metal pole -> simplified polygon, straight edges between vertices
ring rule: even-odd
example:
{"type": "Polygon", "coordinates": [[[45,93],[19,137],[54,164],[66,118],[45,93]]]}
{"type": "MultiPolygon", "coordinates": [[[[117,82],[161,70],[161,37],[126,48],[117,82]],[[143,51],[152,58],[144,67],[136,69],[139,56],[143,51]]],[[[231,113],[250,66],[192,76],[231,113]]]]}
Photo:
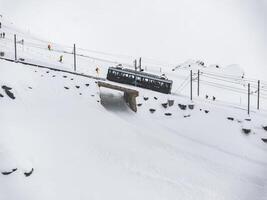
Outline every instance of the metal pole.
{"type": "Polygon", "coordinates": [[[137,76],[136,78],[137,66],[137,60],[135,58],[134,62],[135,72],[135,85],[136,87],[136,82],[137,78],[136,80],[137,76]]]}
{"type": "Polygon", "coordinates": [[[14,42],[15,56],[15,62],[17,59],[17,45],[16,47],[17,44],[16,39],[17,41],[16,36],[16,34],[14,34],[14,42]]]}
{"type": "Polygon", "coordinates": [[[260,102],[260,80],[258,80],[258,90],[257,103],[257,108],[259,111],[260,104],[259,106],[260,102]]]}
{"type": "Polygon", "coordinates": [[[76,73],[76,45],[74,43],[74,50],[73,48],[74,56],[74,70],[76,73]]]}
{"type": "Polygon", "coordinates": [[[190,98],[192,101],[192,95],[193,97],[192,90],[192,86],[193,88],[192,83],[192,70],[190,70],[190,98]]]}
{"type": "Polygon", "coordinates": [[[250,83],[248,83],[248,116],[250,113],[250,83]]]}
{"type": "Polygon", "coordinates": [[[200,70],[198,70],[198,81],[197,84],[198,82],[197,93],[198,97],[200,94],[200,70]]]}
{"type": "Polygon", "coordinates": [[[142,58],[140,56],[139,61],[139,69],[141,72],[141,66],[142,58]]]}

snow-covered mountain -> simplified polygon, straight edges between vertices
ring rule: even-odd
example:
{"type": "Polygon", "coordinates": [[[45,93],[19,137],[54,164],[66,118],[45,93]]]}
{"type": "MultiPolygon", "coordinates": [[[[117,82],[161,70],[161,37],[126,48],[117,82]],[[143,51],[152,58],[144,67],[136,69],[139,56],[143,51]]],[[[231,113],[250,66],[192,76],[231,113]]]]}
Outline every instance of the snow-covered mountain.
{"type": "MultiPolygon", "coordinates": [[[[255,85],[257,80],[248,79],[240,66],[225,66],[207,64],[202,61],[190,60],[177,66],[165,67],[150,65],[145,58],[143,66],[146,71],[158,74],[164,74],[174,81],[172,94],[167,95],[144,89],[136,88],[139,92],[137,99],[138,111],[134,114],[123,101],[123,94],[112,90],[99,88],[96,79],[84,77],[82,73],[101,78],[105,78],[109,66],[121,63],[126,67],[133,67],[126,58],[105,55],[83,49],[78,49],[77,71],[80,75],[26,65],[0,59],[0,173],[0,199],[6,200],[65,199],[214,199],[267,199],[267,144],[262,139],[267,138],[267,123],[266,100],[262,98],[261,109],[257,111],[254,94],[250,115],[247,115],[246,104],[246,88],[248,81],[255,85]],[[201,96],[196,96],[196,81],[194,81],[194,97],[192,102],[188,97],[189,89],[188,79],[190,70],[193,70],[195,79],[197,70],[201,70],[201,96]],[[174,105],[167,104],[168,100],[174,100],[174,105]],[[98,75],[95,70],[97,66],[101,70],[98,75]],[[217,100],[212,100],[213,95],[217,100]]],[[[6,32],[5,38],[0,38],[0,52],[5,52],[1,58],[14,60],[14,47],[13,34],[17,34],[18,60],[73,72],[73,60],[72,47],[44,41],[18,29],[5,21],[0,30],[6,32]],[[57,60],[63,54],[63,63],[57,60]],[[48,44],[52,47],[49,51],[48,44]]],[[[263,79],[262,89],[264,95],[265,83],[263,79]]]]}

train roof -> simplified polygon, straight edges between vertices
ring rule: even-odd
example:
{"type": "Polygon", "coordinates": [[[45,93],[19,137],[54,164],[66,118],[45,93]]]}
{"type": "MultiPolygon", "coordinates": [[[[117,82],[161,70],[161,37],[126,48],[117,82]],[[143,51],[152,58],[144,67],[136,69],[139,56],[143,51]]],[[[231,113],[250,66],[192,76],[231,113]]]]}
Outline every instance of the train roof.
{"type": "Polygon", "coordinates": [[[131,69],[125,68],[110,67],[108,68],[116,71],[129,73],[133,75],[137,74],[143,77],[149,78],[156,79],[159,81],[168,83],[172,84],[174,82],[171,80],[169,80],[163,77],[156,75],[144,72],[136,71],[131,69]]]}

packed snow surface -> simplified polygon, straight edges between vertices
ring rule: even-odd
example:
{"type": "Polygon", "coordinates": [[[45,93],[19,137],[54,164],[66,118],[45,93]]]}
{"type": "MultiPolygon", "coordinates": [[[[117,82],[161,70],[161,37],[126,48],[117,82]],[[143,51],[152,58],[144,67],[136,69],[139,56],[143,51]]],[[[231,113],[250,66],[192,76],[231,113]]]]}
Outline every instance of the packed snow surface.
{"type": "MultiPolygon", "coordinates": [[[[68,200],[79,199],[156,199],[217,199],[236,200],[267,199],[267,144],[261,138],[267,138],[267,133],[264,129],[267,125],[267,113],[263,108],[259,111],[253,107],[249,116],[242,103],[227,104],[222,93],[211,87],[206,90],[221,99],[217,100],[201,97],[191,100],[178,87],[187,77],[189,71],[185,69],[189,62],[177,68],[156,70],[149,68],[150,72],[159,73],[163,70],[168,77],[174,81],[173,94],[167,95],[135,87],[139,92],[137,99],[138,112],[134,113],[123,100],[123,93],[116,91],[98,87],[96,79],[88,78],[77,75],[0,60],[0,199],[6,200],[53,200],[64,199],[68,200]],[[250,130],[249,134],[243,131],[250,130]]],[[[19,57],[36,64],[41,64],[56,68],[72,70],[73,55],[64,55],[63,63],[58,62],[58,56],[63,52],[47,51],[45,42],[39,44],[40,49],[27,45],[35,39],[26,39],[24,45],[18,49],[19,57]]],[[[79,57],[79,72],[104,78],[109,65],[102,61],[79,57]],[[100,67],[100,73],[96,75],[95,66],[100,67]]],[[[13,59],[11,34],[5,39],[1,39],[1,51],[5,51],[5,58],[13,59]]],[[[213,66],[206,68],[204,63],[189,61],[196,64],[188,69],[204,70],[221,70],[213,66]]],[[[236,69],[233,74],[240,83],[247,83],[240,76],[240,68],[236,66],[229,66],[236,69]]]]}

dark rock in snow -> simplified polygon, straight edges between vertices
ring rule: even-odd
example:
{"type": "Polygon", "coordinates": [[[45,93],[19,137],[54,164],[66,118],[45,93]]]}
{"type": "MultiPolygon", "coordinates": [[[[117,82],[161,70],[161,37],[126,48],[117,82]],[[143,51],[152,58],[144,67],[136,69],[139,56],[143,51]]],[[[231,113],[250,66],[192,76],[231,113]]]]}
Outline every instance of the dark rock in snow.
{"type": "Polygon", "coordinates": [[[153,98],[156,100],[158,100],[158,98],[156,97],[153,98]]]}
{"type": "Polygon", "coordinates": [[[16,171],[17,169],[16,167],[15,169],[11,169],[13,170],[6,172],[8,171],[2,172],[0,172],[4,175],[8,175],[16,171]]]}
{"type": "Polygon", "coordinates": [[[27,178],[28,177],[33,173],[34,169],[32,168],[30,172],[24,172],[24,174],[27,178]]]}
{"type": "Polygon", "coordinates": [[[144,99],[146,102],[149,98],[150,97],[144,97],[144,99]]]}
{"type": "Polygon", "coordinates": [[[94,97],[96,95],[93,94],[90,96],[94,97]]]}
{"type": "Polygon", "coordinates": [[[153,113],[157,110],[150,108],[152,109],[149,109],[150,112],[153,113]]]}
{"type": "Polygon", "coordinates": [[[190,117],[192,115],[188,114],[190,115],[184,115],[184,118],[190,117]]]}
{"type": "Polygon", "coordinates": [[[68,90],[69,88],[65,86],[64,88],[68,90]]]}
{"type": "Polygon", "coordinates": [[[235,119],[232,117],[227,117],[227,119],[233,121],[235,119]]]}
{"type": "Polygon", "coordinates": [[[66,74],[65,76],[64,74],[63,78],[67,78],[66,74]]]}
{"type": "Polygon", "coordinates": [[[136,105],[139,107],[142,106],[142,103],[140,103],[136,105]]]}
{"type": "Polygon", "coordinates": [[[30,89],[32,89],[32,87],[27,87],[30,89]]]}
{"type": "Polygon", "coordinates": [[[70,80],[74,80],[72,77],[70,80]]]}
{"type": "Polygon", "coordinates": [[[14,94],[9,90],[12,90],[12,88],[4,85],[2,87],[3,91],[4,90],[8,97],[14,100],[15,98],[14,94]]]}
{"type": "Polygon", "coordinates": [[[162,103],[161,105],[165,108],[167,108],[168,107],[168,103],[162,103]]]}
{"type": "Polygon", "coordinates": [[[49,71],[46,71],[46,73],[49,73],[49,71]]]}
{"type": "Polygon", "coordinates": [[[187,106],[182,104],[178,104],[179,108],[182,110],[186,110],[186,108],[187,106]]]}
{"type": "Polygon", "coordinates": [[[168,100],[168,104],[170,107],[174,105],[174,100],[168,100]]]}
{"type": "Polygon", "coordinates": [[[209,110],[204,110],[204,111],[206,114],[209,113],[209,110]]]}
{"type": "Polygon", "coordinates": [[[1,94],[0,92],[0,97],[5,97],[1,94]]]}
{"type": "Polygon", "coordinates": [[[2,89],[7,90],[11,90],[12,88],[5,85],[4,86],[3,84],[2,89]]]}
{"type": "Polygon", "coordinates": [[[248,119],[244,119],[247,121],[251,121],[251,119],[247,118],[248,119]]]}
{"type": "Polygon", "coordinates": [[[188,108],[191,110],[195,109],[194,108],[194,106],[195,105],[192,104],[188,105],[188,108]]]}
{"type": "Polygon", "coordinates": [[[85,84],[87,88],[89,85],[89,84],[85,84]]]}
{"type": "Polygon", "coordinates": [[[56,75],[51,76],[54,77],[56,77],[56,75]]]}
{"type": "Polygon", "coordinates": [[[242,128],[242,132],[246,134],[249,134],[251,131],[251,129],[242,128]]]}
{"type": "Polygon", "coordinates": [[[263,128],[266,132],[267,130],[267,126],[263,126],[263,128]]]}
{"type": "Polygon", "coordinates": [[[78,89],[81,87],[76,85],[75,87],[78,89]]]}
{"type": "Polygon", "coordinates": [[[171,116],[173,114],[171,113],[165,113],[166,116],[171,116]]]}
{"type": "Polygon", "coordinates": [[[79,93],[79,95],[82,95],[82,93],[79,93]]]}
{"type": "Polygon", "coordinates": [[[267,138],[262,138],[262,141],[266,143],[267,143],[267,138]]]}

